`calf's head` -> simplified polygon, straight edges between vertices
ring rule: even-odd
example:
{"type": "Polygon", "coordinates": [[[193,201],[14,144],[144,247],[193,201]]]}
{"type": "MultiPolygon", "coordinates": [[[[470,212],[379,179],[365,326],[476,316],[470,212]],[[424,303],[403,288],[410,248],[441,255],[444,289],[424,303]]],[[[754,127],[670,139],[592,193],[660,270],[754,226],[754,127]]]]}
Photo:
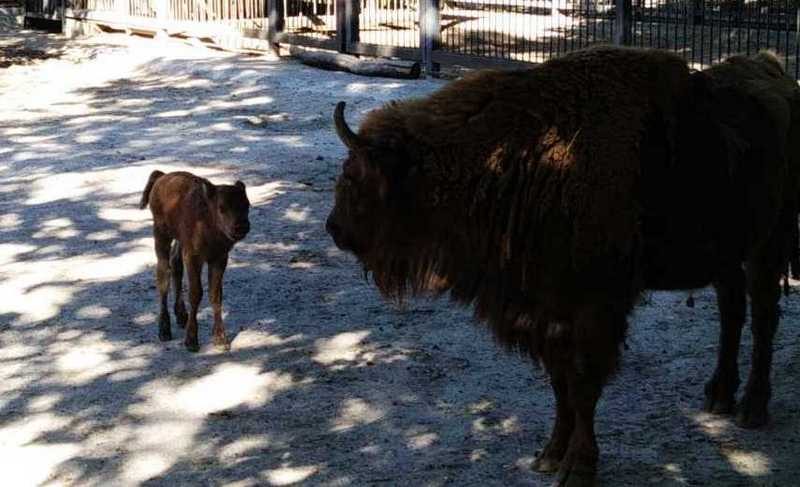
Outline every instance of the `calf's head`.
{"type": "Polygon", "coordinates": [[[206,188],[209,201],[210,210],[214,213],[218,228],[226,237],[235,242],[242,240],[250,230],[249,214],[250,204],[246,194],[245,184],[239,180],[233,185],[212,185],[206,188]]]}

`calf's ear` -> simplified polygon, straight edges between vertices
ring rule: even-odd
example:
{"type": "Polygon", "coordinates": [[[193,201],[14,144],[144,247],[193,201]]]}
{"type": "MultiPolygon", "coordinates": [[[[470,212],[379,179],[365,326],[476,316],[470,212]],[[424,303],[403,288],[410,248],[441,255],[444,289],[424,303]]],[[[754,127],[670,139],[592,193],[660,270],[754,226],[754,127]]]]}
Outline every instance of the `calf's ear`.
{"type": "Polygon", "coordinates": [[[241,190],[244,191],[246,187],[245,184],[246,183],[241,182],[243,181],[237,180],[234,185],[241,190]]]}

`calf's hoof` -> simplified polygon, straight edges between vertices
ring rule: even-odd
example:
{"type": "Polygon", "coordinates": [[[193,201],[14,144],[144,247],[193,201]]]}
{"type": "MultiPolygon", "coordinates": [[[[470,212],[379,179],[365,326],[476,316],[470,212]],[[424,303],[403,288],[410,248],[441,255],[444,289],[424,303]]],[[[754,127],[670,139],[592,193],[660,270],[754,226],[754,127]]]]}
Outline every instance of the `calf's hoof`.
{"type": "Polygon", "coordinates": [[[188,315],[187,311],[183,308],[175,308],[176,321],[178,326],[183,329],[186,325],[188,320],[188,315]]]}
{"type": "Polygon", "coordinates": [[[196,341],[188,341],[188,340],[184,342],[185,348],[190,352],[196,353],[200,350],[199,343],[196,341]]]}
{"type": "Polygon", "coordinates": [[[163,330],[165,329],[160,329],[159,332],[159,340],[163,342],[172,340],[172,334],[170,330],[169,329],[163,330]]]}
{"type": "Polygon", "coordinates": [[[225,336],[219,337],[221,336],[213,336],[213,345],[217,348],[224,351],[228,351],[232,348],[230,342],[225,336]]]}

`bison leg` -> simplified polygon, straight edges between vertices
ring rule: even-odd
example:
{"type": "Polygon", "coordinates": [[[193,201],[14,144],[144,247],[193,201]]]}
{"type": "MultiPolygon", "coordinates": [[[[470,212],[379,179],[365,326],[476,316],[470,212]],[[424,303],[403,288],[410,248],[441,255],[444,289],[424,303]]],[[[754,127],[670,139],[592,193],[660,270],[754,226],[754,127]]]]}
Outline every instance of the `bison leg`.
{"type": "Polygon", "coordinates": [[[175,294],[174,309],[177,324],[182,328],[185,328],[188,317],[182,294],[183,274],[184,268],[182,259],[180,243],[176,241],[172,247],[170,255],[170,264],[173,286],[175,294]]]}
{"type": "Polygon", "coordinates": [[[720,337],[717,364],[712,378],[706,383],[705,390],[706,399],[704,407],[705,411],[716,414],[732,414],[735,404],[735,394],[739,385],[738,358],[741,334],[746,314],[745,277],[741,267],[737,266],[728,273],[715,284],[718,306],[720,314],[720,337]]]}
{"type": "Polygon", "coordinates": [[[793,216],[789,227],[790,229],[790,237],[789,262],[791,270],[791,277],[796,280],[800,279],[800,229],[798,226],[797,217],[793,216]]]}
{"type": "Polygon", "coordinates": [[[196,256],[188,254],[184,248],[183,255],[184,264],[187,273],[189,292],[189,299],[190,309],[186,327],[184,344],[187,349],[192,352],[199,352],[198,331],[197,314],[203,294],[201,280],[202,260],[196,256]]]}
{"type": "Polygon", "coordinates": [[[557,482],[557,486],[574,487],[585,487],[595,485],[597,462],[599,453],[594,430],[594,419],[596,407],[606,381],[616,368],[619,354],[619,343],[623,339],[626,327],[625,314],[620,312],[617,316],[613,311],[599,311],[590,313],[584,312],[579,314],[575,322],[574,341],[574,353],[572,357],[571,366],[566,373],[569,402],[575,413],[574,427],[566,453],[560,465],[557,482]]]}
{"type": "Polygon", "coordinates": [[[155,250],[157,258],[156,278],[159,297],[159,339],[162,341],[168,341],[172,339],[170,318],[167,305],[169,286],[170,273],[169,264],[169,256],[171,243],[172,239],[166,233],[156,228],[154,230],[155,250]]]}
{"type": "Polygon", "coordinates": [[[209,293],[213,311],[213,324],[212,333],[214,345],[225,350],[230,350],[230,344],[226,336],[224,324],[222,318],[223,275],[227,265],[228,256],[226,254],[208,263],[209,264],[208,271],[209,293]]]}
{"type": "Polygon", "coordinates": [[[550,371],[551,385],[554,391],[556,403],[556,417],[550,439],[533,464],[533,469],[540,472],[548,473],[557,471],[565,454],[574,428],[575,412],[569,404],[568,385],[563,368],[558,367],[550,371]]]}
{"type": "Polygon", "coordinates": [[[779,319],[778,302],[780,298],[780,262],[766,262],[766,260],[775,261],[774,254],[768,256],[761,261],[748,263],[748,289],[751,299],[751,327],[753,338],[752,363],[746,388],[738,409],[737,421],[741,427],[754,428],[766,424],[768,417],[768,404],[771,394],[770,376],[772,357],[772,341],[777,328],[779,319]]]}

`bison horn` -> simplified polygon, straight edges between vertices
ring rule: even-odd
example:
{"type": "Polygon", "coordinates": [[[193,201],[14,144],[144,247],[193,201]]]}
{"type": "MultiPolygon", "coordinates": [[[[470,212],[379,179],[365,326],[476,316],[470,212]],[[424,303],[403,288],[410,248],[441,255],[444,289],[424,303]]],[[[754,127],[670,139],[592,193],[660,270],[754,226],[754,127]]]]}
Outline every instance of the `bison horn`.
{"type": "Polygon", "coordinates": [[[344,144],[349,149],[356,149],[360,144],[359,138],[348,126],[344,118],[344,114],[345,102],[341,102],[337,103],[334,114],[334,120],[337,134],[344,144]]]}

